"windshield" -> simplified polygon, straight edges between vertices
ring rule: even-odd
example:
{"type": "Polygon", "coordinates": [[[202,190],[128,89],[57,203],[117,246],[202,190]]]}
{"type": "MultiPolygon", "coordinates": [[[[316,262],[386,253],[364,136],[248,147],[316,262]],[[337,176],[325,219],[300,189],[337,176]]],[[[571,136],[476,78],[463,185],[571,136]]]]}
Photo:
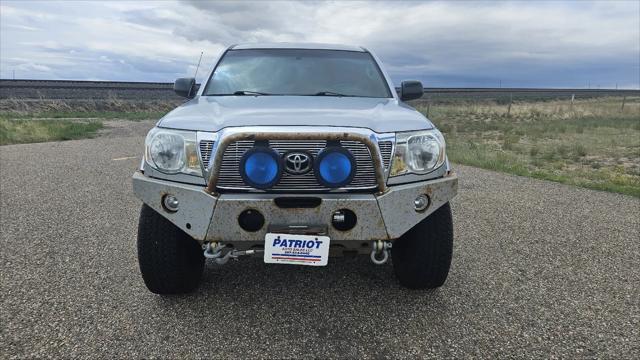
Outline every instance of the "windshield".
{"type": "Polygon", "coordinates": [[[203,95],[268,95],[345,96],[387,98],[392,97],[382,73],[373,58],[368,52],[298,49],[254,49],[250,50],[228,50],[215,69],[203,95]]]}

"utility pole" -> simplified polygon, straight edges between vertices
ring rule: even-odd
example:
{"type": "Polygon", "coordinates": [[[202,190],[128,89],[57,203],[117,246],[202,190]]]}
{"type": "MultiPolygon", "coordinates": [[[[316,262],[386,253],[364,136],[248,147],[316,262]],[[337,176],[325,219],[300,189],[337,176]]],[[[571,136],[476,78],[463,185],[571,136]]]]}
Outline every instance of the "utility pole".
{"type": "Polygon", "coordinates": [[[13,79],[14,81],[15,79],[15,69],[12,70],[13,76],[12,75],[13,79]]]}

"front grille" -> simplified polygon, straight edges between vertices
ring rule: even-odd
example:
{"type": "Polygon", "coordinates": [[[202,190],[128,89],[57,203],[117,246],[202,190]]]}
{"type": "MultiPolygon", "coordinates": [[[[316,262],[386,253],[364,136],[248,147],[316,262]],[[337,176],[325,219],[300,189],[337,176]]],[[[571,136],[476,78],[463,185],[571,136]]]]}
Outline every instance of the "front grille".
{"type": "Polygon", "coordinates": [[[203,163],[205,168],[208,166],[210,160],[212,149],[214,142],[215,141],[209,140],[201,140],[199,144],[200,150],[200,154],[202,162],[203,163]]]}
{"type": "Polygon", "coordinates": [[[383,141],[379,142],[379,150],[383,159],[383,165],[386,172],[389,168],[390,162],[391,161],[392,145],[393,145],[391,141],[383,141]]]}
{"type": "MultiPolygon", "coordinates": [[[[244,140],[232,143],[226,149],[224,153],[217,186],[222,189],[231,189],[252,190],[253,188],[243,182],[239,170],[240,160],[245,152],[255,146],[252,140],[244,140]]],[[[356,161],[356,173],[351,183],[344,188],[348,190],[371,189],[377,186],[374,168],[370,153],[366,145],[358,141],[340,141],[342,146],[352,153],[356,161]]],[[[279,182],[269,190],[276,191],[326,191],[331,190],[318,183],[312,170],[305,174],[295,176],[284,171],[279,182]]],[[[315,157],[320,151],[326,147],[326,141],[320,140],[270,140],[269,147],[276,150],[281,156],[290,151],[306,151],[315,157]]],[[[388,169],[391,156],[392,146],[392,141],[384,141],[379,144],[385,170],[388,169]]],[[[202,160],[205,165],[209,162],[213,141],[203,140],[200,144],[202,160]]]]}

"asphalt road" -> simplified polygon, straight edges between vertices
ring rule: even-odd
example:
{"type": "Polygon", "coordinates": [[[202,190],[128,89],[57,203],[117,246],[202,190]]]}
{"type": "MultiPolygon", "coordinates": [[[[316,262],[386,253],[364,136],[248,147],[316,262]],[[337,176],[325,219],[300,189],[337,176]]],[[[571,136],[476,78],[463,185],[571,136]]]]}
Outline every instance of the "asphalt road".
{"type": "Polygon", "coordinates": [[[147,291],[138,272],[135,242],[139,201],[132,195],[130,178],[139,161],[143,137],[118,135],[86,140],[0,147],[1,227],[0,357],[226,357],[366,357],[573,357],[636,358],[640,357],[640,200],[631,197],[588,190],[459,166],[460,192],[453,205],[456,239],[451,273],[445,286],[435,291],[411,291],[400,287],[394,279],[391,265],[375,266],[365,259],[333,258],[327,268],[309,268],[263,265],[259,259],[242,259],[222,267],[208,263],[201,288],[189,296],[160,297],[147,291]]]}

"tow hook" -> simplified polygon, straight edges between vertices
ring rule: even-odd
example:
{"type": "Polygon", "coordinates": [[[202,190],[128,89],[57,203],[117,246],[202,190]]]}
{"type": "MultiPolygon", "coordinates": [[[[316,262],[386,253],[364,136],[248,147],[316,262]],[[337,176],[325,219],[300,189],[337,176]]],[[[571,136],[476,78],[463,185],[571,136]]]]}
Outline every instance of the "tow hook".
{"type": "Polygon", "coordinates": [[[389,252],[392,247],[392,243],[389,241],[376,240],[372,242],[372,247],[373,249],[370,255],[371,260],[374,264],[379,265],[385,264],[388,260],[389,256],[389,252]],[[381,256],[381,258],[377,257],[381,256]]]}
{"type": "Polygon", "coordinates": [[[203,254],[205,258],[212,259],[218,264],[221,265],[226,264],[230,258],[236,259],[241,256],[250,255],[263,252],[263,250],[252,250],[254,249],[246,250],[229,250],[224,253],[223,254],[223,250],[226,249],[226,245],[215,242],[208,242],[202,245],[204,250],[203,254]]]}

